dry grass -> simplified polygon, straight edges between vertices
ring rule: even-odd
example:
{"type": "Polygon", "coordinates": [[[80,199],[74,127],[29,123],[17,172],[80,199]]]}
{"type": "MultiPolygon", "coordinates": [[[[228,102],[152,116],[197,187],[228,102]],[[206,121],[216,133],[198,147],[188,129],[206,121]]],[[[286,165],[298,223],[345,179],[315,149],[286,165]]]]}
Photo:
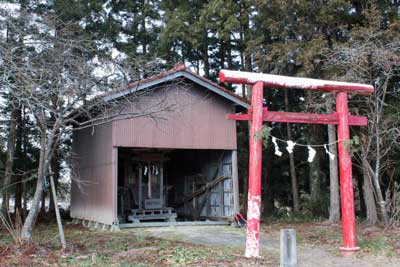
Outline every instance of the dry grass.
{"type": "MultiPolygon", "coordinates": [[[[41,223],[36,227],[33,245],[14,245],[13,239],[4,228],[0,230],[0,267],[7,266],[150,266],[200,266],[204,267],[215,266],[235,266],[240,267],[263,266],[279,266],[279,255],[266,254],[262,259],[252,260],[244,258],[242,248],[207,246],[195,245],[179,241],[161,239],[148,236],[136,231],[107,232],[93,231],[78,225],[66,224],[65,233],[68,244],[67,250],[62,252],[58,239],[58,233],[55,223],[41,223]]],[[[279,230],[285,228],[296,228],[299,246],[320,248],[337,254],[338,248],[341,244],[341,225],[324,222],[301,223],[285,223],[262,224],[262,231],[278,240],[279,230]]],[[[357,254],[357,258],[380,257],[387,259],[400,257],[400,229],[387,229],[376,227],[369,227],[358,225],[358,243],[361,248],[361,252],[357,254]]]]}
{"type": "Polygon", "coordinates": [[[250,260],[241,256],[242,252],[231,248],[199,246],[177,241],[171,241],[138,235],[129,231],[113,232],[92,231],[77,225],[66,225],[65,233],[68,244],[66,252],[61,250],[57,237],[57,229],[55,224],[41,224],[36,228],[34,244],[30,245],[19,246],[13,245],[12,239],[5,237],[6,233],[0,230],[0,266],[118,266],[205,266],[235,266],[240,267],[263,266],[277,266],[276,259],[265,258],[254,260],[250,260]]]}
{"type": "MultiPolygon", "coordinates": [[[[291,228],[296,229],[297,237],[297,241],[299,245],[311,247],[318,247],[334,253],[338,253],[338,249],[342,244],[342,231],[341,224],[332,223],[328,221],[322,222],[292,223],[275,223],[263,226],[261,230],[278,238],[279,232],[280,229],[291,228]]],[[[372,254],[392,258],[400,258],[400,229],[395,227],[388,228],[377,226],[369,226],[361,224],[357,224],[357,243],[360,248],[360,252],[357,253],[357,257],[361,257],[372,254]]]]}

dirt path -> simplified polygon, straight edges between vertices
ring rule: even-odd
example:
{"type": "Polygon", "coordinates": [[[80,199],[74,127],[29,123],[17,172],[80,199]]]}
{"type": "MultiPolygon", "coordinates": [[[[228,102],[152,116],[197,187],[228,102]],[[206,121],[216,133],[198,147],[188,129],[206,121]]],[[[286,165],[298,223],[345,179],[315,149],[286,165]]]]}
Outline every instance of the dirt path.
{"type": "MultiPolygon", "coordinates": [[[[133,229],[127,231],[134,231],[138,233],[170,240],[176,240],[209,246],[224,246],[243,248],[244,252],[245,236],[245,229],[234,228],[227,226],[186,226],[184,227],[167,227],[140,229],[133,229]]],[[[387,267],[400,266],[400,259],[392,259],[382,256],[375,255],[365,256],[361,258],[355,257],[342,257],[337,254],[333,253],[321,248],[310,247],[302,245],[298,245],[298,267],[387,267]]],[[[261,255],[272,255],[277,258],[277,262],[279,262],[279,239],[269,238],[266,236],[261,236],[261,255]]]]}

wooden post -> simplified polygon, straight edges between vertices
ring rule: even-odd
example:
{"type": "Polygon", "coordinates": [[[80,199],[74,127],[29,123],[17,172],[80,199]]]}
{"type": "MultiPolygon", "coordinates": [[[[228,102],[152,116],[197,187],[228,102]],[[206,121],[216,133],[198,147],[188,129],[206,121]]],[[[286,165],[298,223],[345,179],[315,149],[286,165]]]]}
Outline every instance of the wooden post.
{"type": "Polygon", "coordinates": [[[152,197],[152,178],[151,174],[152,176],[151,170],[152,170],[151,166],[151,162],[149,161],[147,162],[148,168],[148,173],[147,171],[148,177],[148,198],[151,199],[152,197]]]}
{"type": "Polygon", "coordinates": [[[233,214],[237,214],[240,212],[239,193],[238,171],[237,151],[238,150],[233,150],[232,153],[232,173],[233,193],[233,205],[234,203],[233,210],[233,214]]]}
{"type": "Polygon", "coordinates": [[[118,215],[118,172],[119,160],[118,162],[119,148],[117,147],[113,147],[112,150],[112,156],[113,160],[112,164],[113,178],[112,187],[113,185],[112,191],[113,189],[113,218],[114,216],[113,223],[119,224],[118,215]]]}
{"type": "Polygon", "coordinates": [[[160,187],[160,199],[162,208],[164,208],[166,206],[164,202],[165,202],[164,199],[164,193],[163,191],[164,187],[164,183],[163,178],[164,180],[163,167],[163,163],[161,160],[159,163],[159,171],[160,187]]]}
{"type": "Polygon", "coordinates": [[[296,240],[296,231],[293,229],[281,229],[280,234],[280,267],[296,267],[297,265],[297,261],[296,240]]]}
{"type": "Polygon", "coordinates": [[[139,179],[138,184],[139,189],[138,193],[139,197],[139,204],[138,202],[139,210],[143,209],[142,208],[142,204],[143,192],[142,184],[143,176],[143,169],[141,164],[140,164],[139,168],[138,172],[139,170],[138,179],[139,179]]]}
{"type": "Polygon", "coordinates": [[[250,132],[250,146],[249,169],[248,203],[247,216],[247,223],[246,246],[245,257],[259,257],[259,239],[260,217],[261,195],[261,181],[262,159],[262,135],[261,137],[263,118],[263,82],[257,82],[252,89],[252,122],[250,132]]]}
{"type": "MultiPolygon", "coordinates": [[[[60,214],[58,204],[56,190],[54,182],[53,175],[50,175],[50,181],[52,194],[54,202],[56,216],[59,233],[60,241],[61,245],[63,249],[66,249],[66,243],[63,228],[60,214]]],[[[51,174],[51,169],[50,172],[51,174]]]]}
{"type": "Polygon", "coordinates": [[[339,163],[340,183],[342,218],[342,228],[343,242],[344,246],[340,247],[340,251],[346,253],[350,254],[360,249],[356,244],[356,231],[355,220],[354,201],[352,175],[352,168],[351,155],[346,146],[350,140],[349,125],[348,117],[349,117],[347,97],[347,93],[343,92],[338,92],[336,98],[336,108],[339,119],[338,130],[338,155],[339,163]]]}

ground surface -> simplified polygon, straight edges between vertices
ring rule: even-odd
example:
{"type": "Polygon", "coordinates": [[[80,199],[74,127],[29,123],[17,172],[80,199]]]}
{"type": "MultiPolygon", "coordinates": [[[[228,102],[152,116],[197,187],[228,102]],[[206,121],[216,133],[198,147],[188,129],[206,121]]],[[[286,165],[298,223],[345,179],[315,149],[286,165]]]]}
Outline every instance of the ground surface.
{"type": "Polygon", "coordinates": [[[250,260],[243,257],[245,229],[222,226],[174,227],[139,229],[129,229],[118,232],[111,232],[91,231],[81,226],[68,224],[65,230],[68,247],[66,251],[61,251],[58,244],[57,230],[55,224],[41,224],[36,228],[33,245],[15,246],[10,236],[5,230],[0,228],[0,267],[7,266],[157,266],[239,266],[243,267],[262,266],[279,266],[279,230],[283,228],[293,228],[297,230],[299,267],[316,266],[352,267],[367,266],[374,266],[385,267],[400,266],[400,232],[394,229],[386,230],[379,228],[366,228],[359,227],[359,243],[361,250],[355,257],[345,258],[338,255],[337,248],[341,244],[340,226],[323,223],[280,224],[263,225],[262,232],[261,258],[256,260],[250,260]]]}
{"type": "MultiPolygon", "coordinates": [[[[382,267],[391,266],[400,266],[400,259],[396,259],[395,250],[390,252],[382,248],[378,248],[374,251],[367,246],[363,247],[359,255],[352,257],[341,257],[337,251],[337,247],[327,245],[317,244],[320,242],[310,242],[310,229],[314,229],[315,235],[321,235],[320,241],[326,240],[330,235],[335,240],[330,240],[332,245],[338,245],[341,243],[336,241],[334,235],[334,230],[341,230],[335,225],[324,225],[310,224],[308,230],[301,229],[305,225],[297,225],[300,230],[299,236],[300,240],[298,247],[298,266],[301,267],[317,266],[322,267],[326,266],[339,267],[378,266],[382,267]],[[303,236],[307,233],[309,236],[303,236]]],[[[144,231],[145,235],[170,240],[178,240],[195,244],[210,246],[218,246],[235,248],[239,248],[243,254],[245,241],[245,229],[241,229],[224,226],[214,226],[212,227],[204,226],[198,227],[180,227],[179,229],[171,227],[157,228],[149,228],[144,231]]],[[[265,257],[270,258],[272,262],[279,262],[279,234],[278,224],[273,227],[269,226],[262,227],[264,231],[261,241],[261,255],[265,257]]],[[[290,225],[292,229],[297,226],[290,225]]]]}

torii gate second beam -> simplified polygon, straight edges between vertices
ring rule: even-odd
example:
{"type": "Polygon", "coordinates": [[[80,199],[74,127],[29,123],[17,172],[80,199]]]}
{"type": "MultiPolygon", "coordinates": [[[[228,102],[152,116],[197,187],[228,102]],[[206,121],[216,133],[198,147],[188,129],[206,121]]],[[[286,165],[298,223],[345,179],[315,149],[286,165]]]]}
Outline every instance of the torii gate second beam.
{"type": "Polygon", "coordinates": [[[347,93],[366,95],[373,93],[374,88],[370,85],[303,78],[298,78],[266,74],[224,70],[219,72],[220,82],[225,82],[252,85],[251,108],[248,114],[230,114],[227,118],[238,120],[251,120],[250,139],[249,173],[247,224],[246,249],[245,257],[259,257],[259,238],[260,216],[261,196],[262,140],[254,136],[261,131],[263,121],[321,124],[338,124],[338,150],[341,198],[343,246],[339,250],[346,253],[353,253],[359,249],[356,244],[356,233],[355,222],[351,156],[344,144],[350,140],[349,125],[357,125],[362,126],[367,125],[367,117],[351,116],[348,111],[347,93]],[[332,114],[312,114],[281,112],[269,112],[263,106],[263,87],[299,89],[330,92],[336,93],[336,112],[332,114]]]}

